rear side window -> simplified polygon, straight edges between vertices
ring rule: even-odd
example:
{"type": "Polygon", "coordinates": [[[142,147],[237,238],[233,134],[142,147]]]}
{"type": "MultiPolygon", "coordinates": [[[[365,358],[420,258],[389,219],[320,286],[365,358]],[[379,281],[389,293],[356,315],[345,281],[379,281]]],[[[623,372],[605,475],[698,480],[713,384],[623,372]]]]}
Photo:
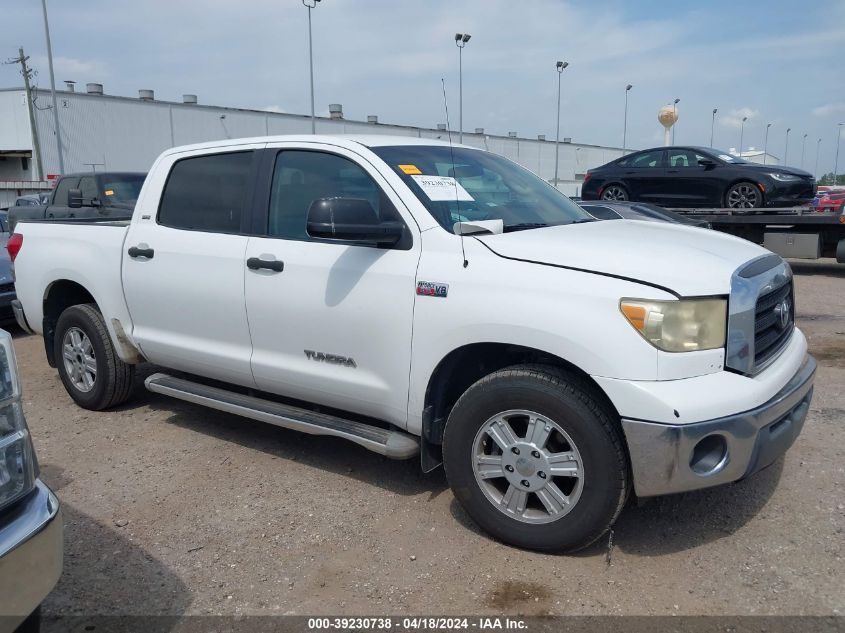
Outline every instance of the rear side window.
{"type": "Polygon", "coordinates": [[[239,233],[241,229],[241,220],[248,202],[249,184],[253,155],[252,151],[201,156],[183,159],[175,163],[170,173],[162,195],[158,217],[158,223],[173,228],[225,233],[239,233]]]}

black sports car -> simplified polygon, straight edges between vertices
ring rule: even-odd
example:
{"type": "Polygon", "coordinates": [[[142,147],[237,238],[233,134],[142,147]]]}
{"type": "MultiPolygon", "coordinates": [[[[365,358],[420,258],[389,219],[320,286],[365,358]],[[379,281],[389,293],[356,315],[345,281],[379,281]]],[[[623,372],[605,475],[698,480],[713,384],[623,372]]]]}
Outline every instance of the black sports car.
{"type": "Polygon", "coordinates": [[[816,188],[815,178],[810,173],[790,167],[752,163],[727,153],[707,148],[670,146],[649,149],[629,154],[586,173],[582,191],[582,200],[625,200],[651,202],[670,207],[721,207],[743,209],[800,205],[813,199],[816,188]]]}

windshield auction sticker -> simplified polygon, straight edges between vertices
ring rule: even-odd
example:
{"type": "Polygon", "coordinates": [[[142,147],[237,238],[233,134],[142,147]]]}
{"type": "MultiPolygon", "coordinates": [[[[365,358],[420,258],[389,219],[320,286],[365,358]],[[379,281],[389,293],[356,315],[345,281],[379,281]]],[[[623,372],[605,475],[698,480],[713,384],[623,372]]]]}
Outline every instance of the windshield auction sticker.
{"type": "Polygon", "coordinates": [[[474,201],[474,199],[455,178],[451,177],[420,175],[412,175],[411,177],[419,186],[431,201],[474,201]]]}

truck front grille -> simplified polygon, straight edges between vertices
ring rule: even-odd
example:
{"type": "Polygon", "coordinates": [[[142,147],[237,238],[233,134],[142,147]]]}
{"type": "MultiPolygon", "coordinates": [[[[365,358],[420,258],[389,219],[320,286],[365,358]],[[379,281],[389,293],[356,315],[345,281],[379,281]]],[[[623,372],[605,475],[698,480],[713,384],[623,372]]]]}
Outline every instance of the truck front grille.
{"type": "Polygon", "coordinates": [[[754,361],[755,370],[760,368],[776,355],[787,343],[794,329],[794,305],[792,280],[788,279],[781,284],[758,297],[755,309],[754,361]]]}

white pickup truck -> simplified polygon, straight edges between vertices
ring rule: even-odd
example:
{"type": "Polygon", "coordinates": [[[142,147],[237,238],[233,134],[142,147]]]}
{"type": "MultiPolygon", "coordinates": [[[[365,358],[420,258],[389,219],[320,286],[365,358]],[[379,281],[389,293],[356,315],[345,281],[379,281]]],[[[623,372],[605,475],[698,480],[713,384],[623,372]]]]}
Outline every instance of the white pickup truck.
{"type": "Polygon", "coordinates": [[[21,221],[9,241],[17,279],[16,315],[22,327],[43,334],[47,358],[78,405],[103,410],[129,399],[135,364],[151,361],[164,369],[145,380],[148,390],[312,434],[342,437],[390,458],[419,456],[426,472],[442,463],[455,495],[475,521],[499,540],[531,549],[572,551],[594,542],[612,525],[632,491],[642,498],[737,481],[768,465],[787,450],[801,430],[810,403],[815,367],[802,332],[795,328],[792,271],[781,258],[747,241],[702,229],[653,222],[595,221],[546,182],[506,159],[478,149],[417,138],[306,136],[232,140],[172,149],[162,153],[149,172],[130,222],[21,221]]]}

